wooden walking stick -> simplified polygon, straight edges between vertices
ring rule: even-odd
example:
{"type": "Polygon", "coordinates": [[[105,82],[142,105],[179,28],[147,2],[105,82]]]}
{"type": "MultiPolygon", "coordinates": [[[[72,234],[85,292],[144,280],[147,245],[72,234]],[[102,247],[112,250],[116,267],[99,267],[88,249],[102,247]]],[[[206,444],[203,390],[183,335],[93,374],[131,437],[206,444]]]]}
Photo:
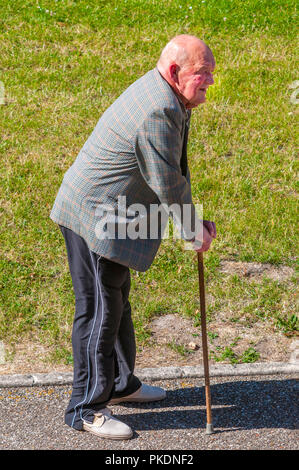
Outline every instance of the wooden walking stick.
{"type": "Polygon", "coordinates": [[[198,262],[199,289],[200,297],[201,324],[202,336],[203,363],[204,365],[205,386],[206,408],[207,423],[206,426],[206,433],[209,434],[215,433],[214,432],[212,421],[211,402],[210,384],[209,373],[208,350],[207,341],[206,320],[205,297],[204,269],[203,258],[203,252],[197,252],[198,262]]]}

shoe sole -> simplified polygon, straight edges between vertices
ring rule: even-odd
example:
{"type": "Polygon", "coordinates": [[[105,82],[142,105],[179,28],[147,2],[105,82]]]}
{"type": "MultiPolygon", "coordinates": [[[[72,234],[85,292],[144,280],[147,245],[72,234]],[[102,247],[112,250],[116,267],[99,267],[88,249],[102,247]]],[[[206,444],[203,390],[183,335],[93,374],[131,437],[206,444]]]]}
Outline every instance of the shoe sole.
{"type": "Polygon", "coordinates": [[[100,434],[90,429],[86,428],[83,425],[83,431],[88,432],[98,437],[106,439],[117,440],[125,440],[130,439],[133,435],[133,430],[130,435],[122,436],[124,435],[114,435],[112,436],[108,434],[100,434]]]}
{"type": "Polygon", "coordinates": [[[163,397],[147,399],[137,399],[139,398],[133,399],[135,398],[129,399],[113,399],[106,405],[112,405],[122,403],[149,403],[163,400],[167,397],[165,396],[163,397]]]}

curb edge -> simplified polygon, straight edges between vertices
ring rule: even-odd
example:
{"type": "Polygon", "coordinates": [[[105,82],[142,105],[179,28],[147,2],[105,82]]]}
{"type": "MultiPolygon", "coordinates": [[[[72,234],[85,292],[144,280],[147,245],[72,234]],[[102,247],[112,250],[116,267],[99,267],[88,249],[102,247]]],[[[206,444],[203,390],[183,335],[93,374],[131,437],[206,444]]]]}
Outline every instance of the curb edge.
{"type": "MultiPolygon", "coordinates": [[[[209,373],[210,377],[266,375],[283,374],[299,374],[299,363],[269,362],[271,363],[238,364],[234,365],[229,364],[211,365],[209,373]]],[[[35,373],[7,375],[0,375],[0,388],[15,387],[21,387],[65,385],[71,385],[73,380],[73,372],[51,372],[49,373],[35,373]]],[[[199,378],[204,377],[204,370],[203,366],[175,366],[171,367],[149,368],[140,369],[136,369],[135,373],[140,380],[166,380],[182,378],[199,378]]]]}

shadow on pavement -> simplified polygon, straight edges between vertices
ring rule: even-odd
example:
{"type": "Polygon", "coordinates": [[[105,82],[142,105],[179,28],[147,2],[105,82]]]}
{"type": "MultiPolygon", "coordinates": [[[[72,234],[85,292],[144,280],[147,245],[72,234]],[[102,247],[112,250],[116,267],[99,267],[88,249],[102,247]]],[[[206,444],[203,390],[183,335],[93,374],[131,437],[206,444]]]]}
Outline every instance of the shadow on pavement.
{"type": "MultiPolygon", "coordinates": [[[[212,411],[214,429],[218,427],[223,431],[270,428],[298,429],[298,409],[295,404],[298,393],[298,381],[292,379],[290,380],[253,381],[237,381],[211,385],[212,411]]],[[[139,430],[205,428],[206,424],[205,397],[204,387],[193,387],[189,388],[181,388],[167,391],[167,398],[161,402],[145,404],[138,404],[138,408],[143,411],[125,415],[126,423],[139,430]],[[165,411],[165,407],[170,409],[165,411]]],[[[123,418],[119,407],[114,413],[119,419],[123,418]]],[[[128,408],[135,408],[136,404],[130,403],[121,405],[128,408]]]]}

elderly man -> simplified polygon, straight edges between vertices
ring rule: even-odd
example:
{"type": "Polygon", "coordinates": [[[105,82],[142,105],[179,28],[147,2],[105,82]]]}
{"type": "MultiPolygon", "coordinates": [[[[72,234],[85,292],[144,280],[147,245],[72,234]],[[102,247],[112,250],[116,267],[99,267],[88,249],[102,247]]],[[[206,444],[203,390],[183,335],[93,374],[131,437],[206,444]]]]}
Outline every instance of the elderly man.
{"type": "MultiPolygon", "coordinates": [[[[107,406],[127,401],[140,402],[163,400],[166,394],[164,390],[144,384],[134,375],[136,348],[129,298],[130,284],[130,268],[139,271],[146,271],[153,261],[161,242],[162,232],[155,236],[130,237],[120,235],[119,231],[112,237],[98,230],[104,207],[117,210],[118,196],[126,197],[126,205],[139,204],[147,210],[160,204],[177,208],[190,207],[193,226],[196,215],[192,200],[186,149],[191,109],[205,102],[207,89],[213,82],[214,58],[208,46],[194,36],[181,35],[172,39],[163,50],[156,67],[132,84],[104,113],[73,164],[66,173],[52,209],[51,219],[59,225],[65,240],[75,296],[75,313],[72,336],[74,367],[74,377],[72,395],[65,414],[65,423],[78,430],[86,430],[100,437],[115,439],[129,439],[133,433],[129,426],[113,417],[107,406]]],[[[201,230],[192,235],[178,211],[174,218],[183,237],[191,242],[195,251],[207,251],[216,235],[215,223],[206,221],[201,222],[201,230]]],[[[113,221],[123,220],[122,214],[116,212],[113,221]]]]}

